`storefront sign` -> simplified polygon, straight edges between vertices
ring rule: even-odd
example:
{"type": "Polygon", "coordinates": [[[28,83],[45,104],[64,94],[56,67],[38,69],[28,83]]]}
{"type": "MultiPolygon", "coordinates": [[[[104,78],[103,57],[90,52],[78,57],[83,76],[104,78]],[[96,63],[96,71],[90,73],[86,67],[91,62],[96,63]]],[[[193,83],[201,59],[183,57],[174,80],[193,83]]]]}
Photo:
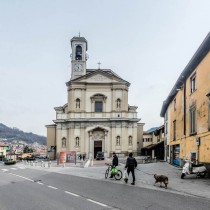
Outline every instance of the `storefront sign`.
{"type": "Polygon", "coordinates": [[[75,163],[76,165],[76,151],[68,151],[64,152],[60,152],[60,163],[75,163]]]}

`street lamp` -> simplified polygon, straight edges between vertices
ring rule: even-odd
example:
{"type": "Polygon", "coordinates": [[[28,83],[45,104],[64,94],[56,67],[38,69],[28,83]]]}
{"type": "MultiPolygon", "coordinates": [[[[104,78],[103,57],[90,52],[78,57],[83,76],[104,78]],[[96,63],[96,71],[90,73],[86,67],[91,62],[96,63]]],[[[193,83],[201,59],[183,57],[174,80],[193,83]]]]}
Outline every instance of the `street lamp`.
{"type": "Polygon", "coordinates": [[[210,92],[205,96],[207,96],[210,101],[210,92]]]}

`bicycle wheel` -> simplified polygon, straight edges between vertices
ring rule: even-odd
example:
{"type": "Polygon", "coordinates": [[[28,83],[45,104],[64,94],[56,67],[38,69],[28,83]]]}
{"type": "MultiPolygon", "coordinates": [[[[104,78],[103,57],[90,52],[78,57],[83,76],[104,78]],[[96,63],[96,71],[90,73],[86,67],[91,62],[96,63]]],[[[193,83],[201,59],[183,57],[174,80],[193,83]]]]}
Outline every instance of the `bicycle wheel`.
{"type": "Polygon", "coordinates": [[[117,174],[114,175],[114,176],[116,180],[120,180],[122,177],[122,171],[120,170],[118,170],[117,174]]]}
{"type": "Polygon", "coordinates": [[[109,174],[109,169],[107,169],[105,173],[105,179],[107,179],[109,174]]]}

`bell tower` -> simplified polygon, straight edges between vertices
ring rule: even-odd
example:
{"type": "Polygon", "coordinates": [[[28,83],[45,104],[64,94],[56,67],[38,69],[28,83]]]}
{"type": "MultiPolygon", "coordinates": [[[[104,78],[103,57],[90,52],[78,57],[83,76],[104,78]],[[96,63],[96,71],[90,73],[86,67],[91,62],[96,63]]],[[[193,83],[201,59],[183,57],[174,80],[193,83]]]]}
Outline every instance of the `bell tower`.
{"type": "Polygon", "coordinates": [[[71,46],[72,50],[71,59],[71,80],[75,79],[86,74],[86,66],[87,56],[86,52],[88,48],[87,40],[83,37],[80,37],[80,35],[77,37],[73,37],[71,40],[71,46]]]}

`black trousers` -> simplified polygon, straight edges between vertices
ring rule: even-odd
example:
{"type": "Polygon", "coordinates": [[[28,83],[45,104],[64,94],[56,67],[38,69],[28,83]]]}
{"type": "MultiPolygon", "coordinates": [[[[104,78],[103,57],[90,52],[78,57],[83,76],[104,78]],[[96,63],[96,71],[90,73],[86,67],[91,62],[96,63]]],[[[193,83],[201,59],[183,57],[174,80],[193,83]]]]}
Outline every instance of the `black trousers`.
{"type": "Polygon", "coordinates": [[[133,181],[134,183],[135,181],[135,176],[134,167],[128,167],[127,169],[128,177],[130,172],[132,173],[133,181]]]}

